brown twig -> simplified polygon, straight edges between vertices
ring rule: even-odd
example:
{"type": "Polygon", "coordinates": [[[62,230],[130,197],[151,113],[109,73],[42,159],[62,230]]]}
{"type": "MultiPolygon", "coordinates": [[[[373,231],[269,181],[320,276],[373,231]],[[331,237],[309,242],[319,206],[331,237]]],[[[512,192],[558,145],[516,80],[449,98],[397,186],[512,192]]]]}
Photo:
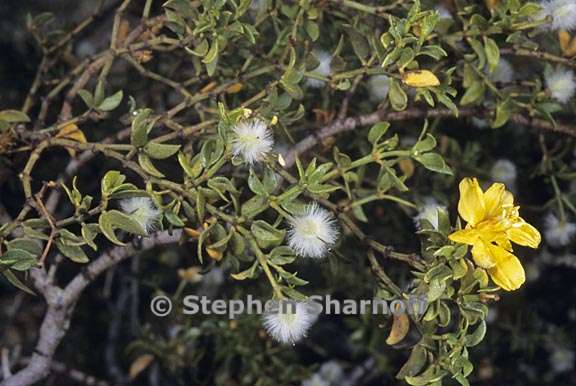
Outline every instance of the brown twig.
{"type": "MultiPolygon", "coordinates": [[[[322,127],[319,131],[307,136],[297,143],[284,158],[288,168],[294,165],[296,156],[307,152],[327,138],[344,132],[351,131],[359,127],[371,125],[381,121],[401,121],[417,119],[438,118],[456,118],[450,110],[446,109],[427,109],[419,107],[414,107],[403,111],[398,112],[394,111],[380,110],[369,114],[341,119],[335,121],[329,125],[322,127]]],[[[576,137],[576,127],[563,124],[553,124],[544,120],[535,118],[528,118],[521,114],[512,114],[511,121],[518,124],[536,129],[554,132],[574,137],[576,137]]],[[[489,116],[491,112],[486,112],[478,109],[470,108],[461,108],[459,112],[458,118],[474,116],[483,117],[489,116]]]]}
{"type": "Polygon", "coordinates": [[[35,196],[35,200],[37,207],[41,213],[45,217],[49,224],[51,229],[46,245],[39,259],[38,264],[43,267],[44,262],[49,252],[58,231],[57,226],[56,226],[51,214],[44,205],[43,200],[43,196],[48,184],[44,184],[42,188],[35,196]]]}

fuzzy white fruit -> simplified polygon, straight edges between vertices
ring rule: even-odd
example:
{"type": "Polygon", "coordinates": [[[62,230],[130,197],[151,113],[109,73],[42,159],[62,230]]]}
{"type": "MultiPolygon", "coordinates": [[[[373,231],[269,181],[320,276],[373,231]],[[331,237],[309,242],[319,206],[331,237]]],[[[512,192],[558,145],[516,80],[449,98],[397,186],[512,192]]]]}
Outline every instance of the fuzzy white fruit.
{"type": "Polygon", "coordinates": [[[388,76],[384,75],[374,75],[369,78],[368,83],[368,87],[371,100],[379,102],[384,100],[388,96],[390,80],[388,76]]]}
{"type": "Polygon", "coordinates": [[[125,214],[129,215],[136,221],[137,221],[142,228],[147,234],[157,228],[160,212],[156,207],[151,199],[147,197],[133,197],[135,198],[130,198],[120,201],[120,207],[125,214]]]}
{"type": "Polygon", "coordinates": [[[433,229],[438,229],[439,224],[439,220],[438,211],[444,209],[445,207],[441,205],[432,197],[424,197],[424,204],[420,206],[418,214],[414,218],[415,225],[420,228],[422,224],[422,219],[427,221],[435,228],[433,229]]]}
{"type": "Polygon", "coordinates": [[[545,75],[546,86],[553,98],[562,103],[568,102],[574,94],[576,89],[576,83],[573,71],[559,68],[545,75]]]}
{"type": "Polygon", "coordinates": [[[551,246],[556,247],[560,247],[569,244],[572,238],[576,232],[576,224],[568,222],[563,222],[558,219],[554,214],[551,213],[546,216],[545,221],[545,232],[544,232],[546,240],[551,246]]]}
{"type": "Polygon", "coordinates": [[[514,163],[509,160],[505,159],[498,159],[493,165],[490,172],[491,179],[495,182],[500,182],[505,184],[510,188],[515,185],[515,183],[517,176],[517,169],[514,163]]]}
{"type": "MultiPolygon", "coordinates": [[[[324,51],[317,51],[314,53],[320,64],[310,73],[324,77],[329,77],[331,73],[331,65],[332,57],[328,52],[324,51]]],[[[309,86],[315,88],[320,88],[324,86],[326,82],[322,80],[308,77],[306,81],[309,86]]]]}
{"type": "Polygon", "coordinates": [[[296,216],[290,220],[290,229],[288,235],[288,244],[299,256],[315,258],[319,258],[324,257],[330,247],[334,245],[337,240],[339,234],[334,216],[331,213],[314,203],[306,206],[302,214],[296,216]]]}
{"type": "Polygon", "coordinates": [[[548,27],[553,30],[571,30],[576,28],[576,1],[572,0],[548,0],[541,3],[541,10],[539,18],[543,19],[547,17],[551,18],[551,23],[548,27]]]}
{"type": "Polygon", "coordinates": [[[503,84],[510,83],[514,80],[514,70],[510,62],[504,58],[500,58],[498,63],[493,72],[489,74],[489,77],[492,82],[503,83],[503,84]]]}
{"type": "Polygon", "coordinates": [[[252,165],[263,160],[272,149],[274,144],[273,137],[265,122],[259,119],[252,119],[238,122],[233,128],[234,136],[232,143],[232,151],[235,156],[240,157],[249,164],[252,165]]]}
{"type": "Polygon", "coordinates": [[[308,331],[317,319],[318,314],[311,303],[307,302],[279,301],[272,304],[266,311],[263,317],[263,322],[264,326],[272,338],[277,341],[284,344],[294,344],[306,336],[308,331]]]}

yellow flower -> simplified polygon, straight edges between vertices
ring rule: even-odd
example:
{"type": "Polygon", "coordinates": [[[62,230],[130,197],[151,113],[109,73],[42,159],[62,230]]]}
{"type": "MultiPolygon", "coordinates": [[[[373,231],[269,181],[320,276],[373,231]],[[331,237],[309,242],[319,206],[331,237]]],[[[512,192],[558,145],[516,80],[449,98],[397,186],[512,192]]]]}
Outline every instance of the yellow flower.
{"type": "Polygon", "coordinates": [[[525,282],[525,272],[519,260],[513,253],[511,242],[536,249],[542,240],[539,231],[519,216],[519,206],[514,206],[513,195],[500,183],[494,183],[487,191],[483,192],[476,178],[465,178],[459,183],[460,199],[458,205],[458,211],[460,215],[467,223],[466,228],[455,232],[448,236],[450,240],[472,246],[472,257],[477,265],[487,270],[494,282],[503,289],[509,291],[519,288],[525,282]]]}

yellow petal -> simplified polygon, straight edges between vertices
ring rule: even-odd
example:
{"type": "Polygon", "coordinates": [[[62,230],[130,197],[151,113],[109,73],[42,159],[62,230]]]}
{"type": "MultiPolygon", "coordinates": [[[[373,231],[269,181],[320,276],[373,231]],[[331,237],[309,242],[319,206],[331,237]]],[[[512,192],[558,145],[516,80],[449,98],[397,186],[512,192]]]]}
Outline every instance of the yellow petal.
{"type": "Polygon", "coordinates": [[[570,34],[566,31],[561,29],[558,33],[558,37],[561,48],[564,53],[568,48],[571,40],[571,38],[570,34]]]}
{"type": "Polygon", "coordinates": [[[508,191],[505,191],[504,194],[502,205],[505,206],[512,207],[514,202],[514,198],[512,193],[508,191]]]}
{"type": "Polygon", "coordinates": [[[479,267],[484,268],[489,268],[493,267],[496,263],[492,255],[490,245],[482,240],[481,238],[478,238],[476,243],[473,246],[471,251],[474,261],[479,267]]]}
{"type": "Polygon", "coordinates": [[[500,215],[502,211],[502,206],[504,198],[505,188],[504,184],[499,183],[495,183],[483,194],[486,210],[486,217],[494,217],[500,215]]]}
{"type": "Polygon", "coordinates": [[[507,233],[500,233],[497,237],[493,238],[493,240],[498,246],[507,250],[508,251],[512,252],[513,248],[511,243],[506,234],[507,233]]]}
{"type": "Polygon", "coordinates": [[[488,272],[496,285],[507,291],[511,291],[519,288],[525,281],[525,272],[518,258],[509,252],[501,248],[492,245],[490,248],[496,263],[496,265],[488,269],[488,272]]]}
{"type": "Polygon", "coordinates": [[[472,229],[464,229],[455,232],[449,235],[449,239],[452,241],[464,244],[470,245],[474,245],[474,244],[478,238],[478,233],[476,230],[472,229]]]}
{"type": "Polygon", "coordinates": [[[541,241],[541,236],[538,230],[534,227],[526,222],[522,222],[513,225],[507,232],[507,234],[510,240],[515,243],[523,246],[527,246],[531,248],[538,248],[541,241]]]}
{"type": "Polygon", "coordinates": [[[402,75],[402,79],[405,84],[409,86],[417,88],[424,87],[438,86],[440,83],[437,77],[431,71],[427,70],[419,70],[407,72],[402,75]]]}
{"type": "Polygon", "coordinates": [[[482,191],[476,178],[471,179],[469,178],[465,178],[459,183],[460,195],[460,199],[458,205],[458,211],[461,217],[473,226],[477,224],[485,218],[486,210],[482,191]]]}

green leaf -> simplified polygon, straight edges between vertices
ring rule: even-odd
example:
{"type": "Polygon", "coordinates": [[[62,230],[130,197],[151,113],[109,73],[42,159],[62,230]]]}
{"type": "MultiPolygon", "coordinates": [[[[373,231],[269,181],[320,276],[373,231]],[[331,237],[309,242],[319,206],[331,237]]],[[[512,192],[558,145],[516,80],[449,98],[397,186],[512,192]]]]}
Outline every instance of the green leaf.
{"type": "Polygon", "coordinates": [[[121,229],[130,233],[142,236],[148,235],[141,225],[134,219],[128,215],[116,210],[104,211],[99,217],[99,225],[102,232],[109,240],[115,244],[123,246],[125,244],[118,239],[115,234],[115,229],[121,229]]]}
{"type": "Polygon", "coordinates": [[[106,98],[97,106],[97,110],[103,111],[108,112],[106,111],[111,111],[117,108],[121,102],[123,98],[123,91],[121,90],[110,96],[106,98]]]}
{"type": "Polygon", "coordinates": [[[151,160],[147,155],[143,153],[139,153],[138,156],[138,162],[142,169],[152,176],[161,178],[165,175],[159,171],[153,164],[151,160]]]}
{"type": "Polygon", "coordinates": [[[421,163],[426,169],[440,173],[444,174],[453,175],[452,171],[445,163],[444,159],[438,154],[433,152],[429,152],[418,156],[415,156],[414,159],[421,163]]]}
{"type": "Polygon", "coordinates": [[[406,362],[399,371],[396,376],[397,379],[403,379],[408,376],[413,377],[417,375],[422,370],[425,365],[427,361],[427,353],[425,348],[422,345],[418,345],[413,348],[409,357],[406,362]]]}
{"type": "Polygon", "coordinates": [[[297,258],[294,252],[290,247],[286,246],[280,246],[273,249],[270,253],[269,258],[271,262],[277,265],[283,265],[291,263],[297,258]]]}
{"type": "Polygon", "coordinates": [[[405,92],[400,85],[395,79],[391,79],[390,81],[389,98],[392,106],[394,110],[400,111],[405,109],[407,105],[408,100],[407,96],[405,92]]]}
{"type": "Polygon", "coordinates": [[[436,300],[441,297],[444,292],[446,288],[446,284],[444,281],[436,280],[438,279],[433,279],[429,285],[429,291],[427,295],[428,297],[428,302],[430,303],[436,300]]]}
{"type": "Polygon", "coordinates": [[[36,264],[36,259],[35,255],[25,250],[21,249],[10,249],[3,254],[0,258],[0,264],[9,266],[12,269],[18,271],[27,271],[36,264]]]}
{"type": "Polygon", "coordinates": [[[486,325],[485,321],[482,320],[479,325],[474,332],[470,335],[466,336],[466,345],[467,347],[471,347],[475,346],[480,343],[483,339],[486,333],[486,325]]]}
{"type": "Polygon", "coordinates": [[[186,224],[181,220],[179,216],[172,211],[170,210],[165,210],[164,214],[167,220],[173,225],[178,227],[182,227],[186,224]]]}
{"type": "Polygon", "coordinates": [[[355,54],[359,58],[362,63],[364,63],[366,58],[370,55],[370,50],[371,52],[370,46],[367,41],[365,36],[359,32],[354,28],[350,26],[345,28],[349,36],[351,44],[355,54]]]}
{"type": "Polygon", "coordinates": [[[368,141],[374,145],[384,136],[390,126],[390,122],[380,122],[371,127],[371,128],[368,134],[368,141]]]}
{"type": "Polygon", "coordinates": [[[30,118],[23,112],[16,110],[2,110],[4,111],[0,111],[0,121],[4,121],[10,123],[23,123],[30,122],[30,118]]]}
{"type": "Polygon", "coordinates": [[[97,246],[96,245],[93,241],[98,234],[99,227],[98,224],[88,224],[82,223],[81,232],[83,238],[85,243],[89,246],[95,251],[97,250],[97,246]]]}
{"type": "Polygon", "coordinates": [[[94,99],[91,93],[88,91],[84,89],[82,89],[78,91],[78,94],[84,102],[88,108],[93,108],[94,106],[94,99]]]}
{"type": "Polygon", "coordinates": [[[491,74],[498,64],[500,59],[500,55],[499,48],[495,41],[491,38],[484,36],[484,46],[487,59],[488,63],[488,67],[491,74]]]}
{"type": "Polygon", "coordinates": [[[409,376],[404,378],[405,382],[406,382],[410,385],[415,386],[419,386],[430,385],[437,381],[441,379],[446,375],[446,371],[442,370],[438,370],[436,367],[432,366],[418,376],[414,377],[409,376]]]}
{"type": "Polygon", "coordinates": [[[503,126],[507,123],[511,116],[512,112],[512,104],[508,98],[506,100],[499,102],[496,107],[495,117],[491,125],[492,128],[498,128],[503,126]]]}
{"type": "Polygon", "coordinates": [[[451,110],[455,117],[458,117],[459,113],[458,107],[454,104],[452,100],[443,93],[436,93],[438,101],[451,110]]]}
{"type": "Polygon", "coordinates": [[[320,31],[318,25],[314,21],[308,20],[305,25],[305,28],[307,33],[314,42],[318,39],[320,31]]]}
{"type": "Polygon", "coordinates": [[[416,154],[421,153],[427,152],[435,148],[437,143],[435,138],[432,134],[427,133],[424,139],[421,140],[416,143],[412,148],[412,152],[416,154]]]}
{"type": "Polygon", "coordinates": [[[158,143],[154,142],[148,142],[144,148],[144,152],[150,157],[154,159],[165,159],[175,154],[180,149],[181,145],[167,144],[158,143]]]}
{"type": "Polygon", "coordinates": [[[460,101],[461,105],[468,105],[479,101],[483,98],[485,90],[485,86],[483,82],[479,80],[475,80],[472,84],[466,91],[462,97],[460,101]]]}
{"type": "Polygon", "coordinates": [[[475,52],[478,58],[478,63],[477,67],[479,70],[483,70],[486,64],[486,56],[484,48],[481,43],[477,40],[470,38],[466,39],[475,52]]]}
{"type": "Polygon", "coordinates": [[[36,240],[25,238],[17,238],[10,241],[6,242],[7,250],[16,249],[24,250],[35,256],[40,256],[43,250],[41,243],[36,240]]]}
{"type": "Polygon", "coordinates": [[[77,263],[86,263],[90,261],[87,256],[84,252],[81,247],[77,246],[63,244],[60,240],[56,240],[56,245],[59,250],[64,256],[77,263]]]}
{"type": "Polygon", "coordinates": [[[103,196],[107,196],[113,192],[119,186],[123,183],[126,177],[118,171],[111,170],[106,173],[101,182],[101,190],[103,196]]]}
{"type": "Polygon", "coordinates": [[[150,120],[150,116],[153,110],[147,109],[142,109],[135,112],[135,116],[132,122],[131,129],[131,145],[138,147],[144,146],[148,140],[148,134],[151,129],[153,125],[154,121],[150,120]]]}
{"type": "Polygon", "coordinates": [[[271,225],[262,220],[258,220],[253,222],[251,226],[251,231],[255,238],[259,246],[264,249],[279,245],[284,239],[286,232],[285,230],[280,230],[275,228],[271,225]]]}
{"type": "Polygon", "coordinates": [[[36,295],[34,292],[21,282],[18,278],[10,269],[5,269],[7,270],[2,271],[2,273],[8,282],[10,283],[21,290],[31,295],[36,295]]]}
{"type": "Polygon", "coordinates": [[[212,44],[209,50],[206,55],[202,60],[203,63],[208,64],[213,63],[217,58],[219,51],[219,44],[217,39],[212,42],[212,44]]]}
{"type": "Polygon", "coordinates": [[[268,208],[267,201],[265,197],[257,195],[244,202],[241,207],[241,213],[243,217],[250,219],[254,217],[268,208]]]}
{"type": "Polygon", "coordinates": [[[240,281],[253,278],[256,276],[258,265],[259,267],[258,261],[255,261],[250,268],[247,269],[241,272],[235,274],[231,274],[231,277],[235,279],[240,281]]]}

